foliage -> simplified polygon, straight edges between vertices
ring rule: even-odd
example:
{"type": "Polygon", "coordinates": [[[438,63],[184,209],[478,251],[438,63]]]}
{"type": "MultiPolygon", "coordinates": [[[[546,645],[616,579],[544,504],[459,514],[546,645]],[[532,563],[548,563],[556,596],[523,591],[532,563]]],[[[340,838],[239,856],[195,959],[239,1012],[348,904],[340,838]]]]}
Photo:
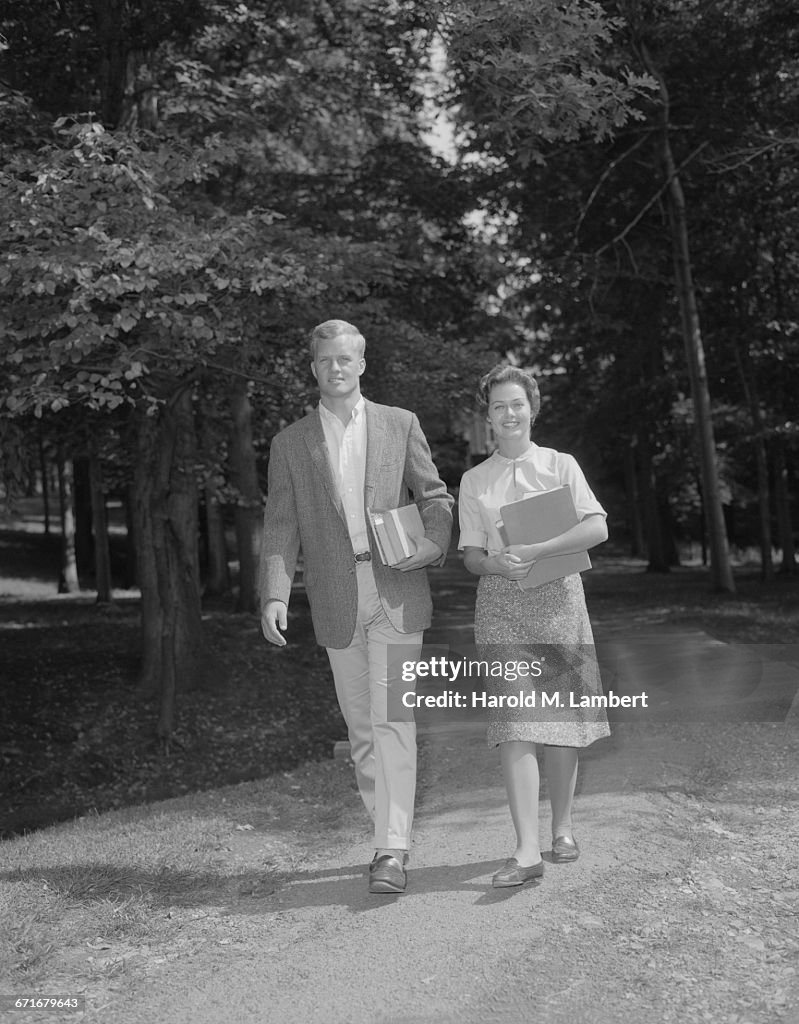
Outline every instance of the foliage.
{"type": "MultiPolygon", "coordinates": [[[[310,323],[342,310],[355,320],[417,323],[400,333],[425,332],[435,309],[448,323],[439,339],[457,343],[465,298],[459,272],[447,274],[447,263],[479,260],[473,243],[466,258],[459,249],[465,193],[445,188],[446,172],[419,145],[417,73],[425,62],[425,11],[418,5],[344,5],[335,19],[324,3],[288,7],[282,20],[257,5],[206,4],[199,22],[167,20],[149,38],[144,73],[159,95],[159,124],[151,133],[131,128],[109,131],[96,121],[61,116],[54,137],[41,128],[38,144],[12,150],[2,183],[6,213],[2,238],[13,255],[0,278],[0,289],[8,299],[1,342],[8,383],[5,413],[62,409],[74,403],[112,411],[126,402],[162,402],[179,382],[224,365],[250,374],[274,394],[304,399],[296,372],[282,377],[280,348],[300,346],[310,323]],[[438,188],[439,195],[460,194],[459,208],[433,209],[421,181],[438,188]],[[450,294],[445,312],[429,285],[421,295],[417,283],[445,280],[450,294]]],[[[83,41],[86,11],[77,10],[61,43],[83,41]]],[[[20,76],[30,52],[17,46],[17,22],[9,37],[20,76]]]]}
{"type": "Polygon", "coordinates": [[[0,30],[5,41],[4,72],[5,83],[19,93],[31,97],[38,108],[54,116],[80,111],[96,113],[107,127],[116,127],[126,114],[130,116],[136,83],[129,79],[131,67],[146,54],[152,54],[165,40],[177,37],[186,39],[202,20],[204,3],[199,0],[113,0],[100,4],[87,0],[73,0],[69,4],[47,3],[40,0],[0,0],[0,30]]]}
{"type": "MultiPolygon", "coordinates": [[[[483,60],[465,46],[459,93],[464,102],[463,159],[482,166],[483,225],[505,239],[509,272],[499,291],[499,310],[519,324],[518,359],[538,367],[554,400],[541,411],[540,428],[602,467],[617,490],[627,490],[622,453],[646,434],[655,471],[678,518],[697,518],[699,507],[693,446],[686,443],[685,397],[689,392],[672,284],[673,265],[658,146],[657,106],[641,80],[632,34],[644,39],[668,83],[672,116],[671,133],[691,219],[691,243],[719,440],[719,466],[730,501],[752,501],[751,444],[761,436],[785,442],[795,450],[795,418],[784,402],[794,389],[797,295],[793,270],[797,190],[795,186],[796,60],[799,26],[793,5],[781,3],[696,4],[669,2],[604,5],[613,18],[599,37],[601,66],[611,77],[632,70],[638,114],[597,143],[587,130],[553,141],[546,125],[532,126],[527,111],[508,102],[509,89],[525,68],[524,11],[508,4],[480,6],[484,14],[508,7],[520,17],[483,60]],[[764,422],[753,425],[743,382],[755,387],[764,422]],[[490,61],[517,73],[501,89],[490,61]]],[[[542,81],[554,63],[540,60],[542,81]]],[[[527,5],[531,19],[546,5],[527,5]]]]}
{"type": "Polygon", "coordinates": [[[628,29],[645,38],[669,80],[674,138],[688,197],[713,393],[718,396],[726,480],[731,493],[747,501],[751,442],[760,436],[796,448],[796,224],[797,17],[786,2],[562,4],[549,0],[337,0],[115,2],[54,5],[0,2],[0,30],[7,41],[0,106],[0,431],[6,478],[27,477],[41,437],[79,451],[88,430],[102,442],[114,486],[129,483],[133,413],[160,414],[181,389],[191,388],[202,445],[190,468],[223,499],[236,502],[227,467],[230,376],[247,377],[261,471],[273,432],[300,414],[315,394],[304,343],[309,326],[333,315],[358,322],[368,339],[366,390],[370,397],[414,408],[457,479],[453,416],[469,403],[474,380],[490,362],[510,352],[547,378],[541,430],[597,467],[620,493],[625,486],[619,447],[643,444],[677,516],[687,522],[698,508],[694,453],[687,442],[686,379],[669,280],[672,260],[657,161],[652,85],[637,65],[628,29]],[[424,142],[432,105],[449,103],[460,151],[445,160],[424,142]],[[763,422],[734,415],[744,405],[742,378],[756,383],[763,422]]]}
{"type": "Polygon", "coordinates": [[[59,128],[68,145],[36,153],[36,164],[18,157],[2,175],[7,215],[1,230],[9,256],[0,272],[0,287],[4,293],[3,354],[9,386],[5,406],[14,413],[48,406],[53,412],[74,403],[113,410],[125,401],[150,402],[164,398],[166,383],[195,372],[224,345],[251,340],[247,325],[254,305],[291,287],[310,287],[305,268],[281,242],[276,216],[259,209],[232,219],[211,214],[206,220],[178,209],[168,192],[178,184],[202,176],[219,156],[212,147],[201,153],[176,146],[154,145],[146,149],[138,140],[107,132],[97,123],[66,125],[62,120],[59,128]]]}
{"type": "Polygon", "coordinates": [[[481,0],[477,2],[454,2],[447,7],[446,34],[467,146],[504,163],[507,159],[523,168],[532,163],[543,163],[552,146],[589,137],[596,143],[606,140],[631,119],[640,119],[642,115],[633,105],[635,98],[651,88],[650,78],[624,67],[607,67],[607,59],[615,33],[621,28],[621,19],[608,18],[601,4],[586,0],[566,5],[547,0],[481,0]]]}

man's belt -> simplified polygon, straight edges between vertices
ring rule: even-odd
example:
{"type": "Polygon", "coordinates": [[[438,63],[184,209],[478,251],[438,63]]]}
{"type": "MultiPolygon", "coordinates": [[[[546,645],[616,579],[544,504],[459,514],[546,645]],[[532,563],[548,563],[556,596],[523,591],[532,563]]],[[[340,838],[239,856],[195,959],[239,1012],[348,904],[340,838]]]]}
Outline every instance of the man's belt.
{"type": "Polygon", "coordinates": [[[355,562],[370,562],[372,558],[371,551],[366,551],[353,554],[355,562]]]}

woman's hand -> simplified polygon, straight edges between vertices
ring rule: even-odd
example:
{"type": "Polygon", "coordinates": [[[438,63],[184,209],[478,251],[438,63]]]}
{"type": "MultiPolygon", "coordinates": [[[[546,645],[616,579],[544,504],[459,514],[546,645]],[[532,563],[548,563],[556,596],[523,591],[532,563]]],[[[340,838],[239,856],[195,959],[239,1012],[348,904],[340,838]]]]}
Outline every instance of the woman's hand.
{"type": "Polygon", "coordinates": [[[508,545],[502,549],[502,553],[506,553],[514,555],[524,562],[528,562],[532,565],[536,561],[545,556],[543,553],[544,543],[535,543],[533,544],[526,544],[508,545]]]}
{"type": "MultiPolygon", "coordinates": [[[[488,564],[493,574],[500,575],[510,580],[517,581],[525,578],[532,567],[533,560],[525,559],[510,548],[506,548],[488,559],[488,564]]],[[[521,550],[530,546],[519,545],[514,547],[521,550]]]]}

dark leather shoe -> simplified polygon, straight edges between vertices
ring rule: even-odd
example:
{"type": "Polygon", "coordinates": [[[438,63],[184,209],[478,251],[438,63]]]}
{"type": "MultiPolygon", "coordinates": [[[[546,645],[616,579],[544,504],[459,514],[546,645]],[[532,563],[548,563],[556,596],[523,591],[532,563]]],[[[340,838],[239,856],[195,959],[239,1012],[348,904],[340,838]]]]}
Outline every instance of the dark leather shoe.
{"type": "Polygon", "coordinates": [[[522,867],[515,858],[509,858],[505,863],[502,869],[494,874],[491,885],[496,888],[518,886],[530,880],[543,876],[544,870],[543,860],[529,867],[522,867]]]}
{"type": "MultiPolygon", "coordinates": [[[[407,883],[407,874],[403,863],[395,857],[390,855],[384,855],[373,860],[370,865],[369,884],[369,892],[376,894],[404,893],[407,883]]],[[[402,859],[407,862],[407,854],[402,859]]]]}
{"type": "MultiPolygon", "coordinates": [[[[381,855],[376,851],[372,860],[369,865],[369,872],[371,874],[379,860],[381,855]]],[[[403,866],[407,866],[409,859],[409,852],[403,851],[402,862],[403,866]]],[[[382,855],[386,857],[386,854],[382,855]]]]}
{"type": "Polygon", "coordinates": [[[562,863],[576,861],[579,856],[579,847],[576,841],[565,836],[561,836],[554,839],[552,845],[552,859],[554,863],[562,863]]]}

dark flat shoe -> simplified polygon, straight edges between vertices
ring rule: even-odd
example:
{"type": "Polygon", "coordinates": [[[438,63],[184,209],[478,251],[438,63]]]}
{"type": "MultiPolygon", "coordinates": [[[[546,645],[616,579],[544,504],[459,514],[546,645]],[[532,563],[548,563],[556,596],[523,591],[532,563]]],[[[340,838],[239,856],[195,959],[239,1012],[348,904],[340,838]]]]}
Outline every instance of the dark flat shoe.
{"type": "Polygon", "coordinates": [[[370,865],[369,892],[376,894],[404,893],[407,883],[407,874],[403,863],[395,857],[390,855],[384,855],[374,860],[370,865]]]}
{"type": "Polygon", "coordinates": [[[562,863],[576,861],[580,855],[579,847],[576,841],[565,836],[561,836],[554,839],[552,845],[552,859],[554,863],[562,863]]]}
{"type": "Polygon", "coordinates": [[[496,888],[518,886],[530,880],[543,876],[544,870],[543,860],[529,867],[522,867],[515,858],[509,858],[505,863],[502,869],[495,873],[492,879],[492,886],[496,888]]]}

